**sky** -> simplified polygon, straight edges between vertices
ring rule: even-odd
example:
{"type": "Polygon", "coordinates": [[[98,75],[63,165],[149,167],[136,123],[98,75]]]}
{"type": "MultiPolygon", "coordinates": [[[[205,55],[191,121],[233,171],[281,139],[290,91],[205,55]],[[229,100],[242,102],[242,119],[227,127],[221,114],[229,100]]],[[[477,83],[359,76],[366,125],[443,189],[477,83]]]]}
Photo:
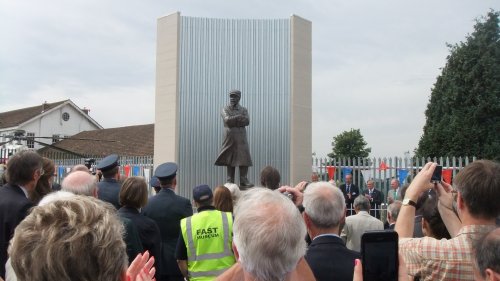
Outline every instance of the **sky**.
{"type": "Polygon", "coordinates": [[[107,1],[87,0],[20,0],[0,0],[0,112],[69,99],[82,108],[90,108],[90,115],[105,128],[154,123],[155,64],[156,52],[156,22],[158,18],[180,10],[182,16],[217,18],[250,18],[263,19],[288,18],[294,13],[312,22],[312,151],[320,158],[331,152],[332,137],[352,128],[360,130],[372,152],[369,157],[384,157],[401,156],[408,151],[412,154],[418,144],[425,122],[425,111],[433,85],[445,64],[449,51],[447,43],[454,44],[464,40],[472,31],[476,19],[487,14],[490,9],[500,11],[500,1],[476,0],[378,0],[256,0],[252,1],[194,0],[172,1],[146,0],[111,0],[107,1]]]}

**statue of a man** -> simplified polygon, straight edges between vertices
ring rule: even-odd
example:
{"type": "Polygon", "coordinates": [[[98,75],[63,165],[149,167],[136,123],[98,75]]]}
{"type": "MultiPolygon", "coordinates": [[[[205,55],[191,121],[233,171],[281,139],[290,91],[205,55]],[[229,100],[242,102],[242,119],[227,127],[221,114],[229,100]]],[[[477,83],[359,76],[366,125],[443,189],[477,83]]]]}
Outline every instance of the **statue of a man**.
{"type": "Polygon", "coordinates": [[[226,166],[228,175],[227,182],[234,183],[235,173],[236,167],[239,167],[240,177],[240,187],[244,189],[254,186],[247,180],[248,167],[252,166],[252,162],[249,149],[245,127],[249,125],[249,116],[246,108],[239,105],[241,94],[240,90],[233,90],[229,93],[230,99],[230,105],[226,106],[222,109],[221,116],[223,120],[225,131],[224,138],[220,152],[215,162],[215,165],[220,166],[226,166]]]}

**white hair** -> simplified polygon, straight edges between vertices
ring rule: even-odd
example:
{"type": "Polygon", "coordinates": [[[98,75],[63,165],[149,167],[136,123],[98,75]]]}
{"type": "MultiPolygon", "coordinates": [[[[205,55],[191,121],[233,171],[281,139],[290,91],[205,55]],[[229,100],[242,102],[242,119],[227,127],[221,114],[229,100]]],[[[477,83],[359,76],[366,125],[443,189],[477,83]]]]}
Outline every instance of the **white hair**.
{"type": "Polygon", "coordinates": [[[317,182],[309,185],[305,191],[303,205],[307,214],[315,226],[322,228],[329,228],[338,226],[345,214],[346,205],[344,197],[340,189],[327,182],[317,182]]]}
{"type": "Polygon", "coordinates": [[[234,212],[235,220],[233,228],[234,236],[233,241],[239,254],[239,259],[243,269],[258,280],[273,281],[283,280],[286,274],[294,270],[300,258],[304,256],[306,248],[305,238],[306,232],[306,227],[299,211],[289,198],[278,192],[263,188],[254,188],[242,193],[234,212]]]}
{"type": "Polygon", "coordinates": [[[233,183],[227,183],[223,185],[227,188],[228,188],[231,193],[233,201],[233,205],[237,205],[236,204],[238,200],[241,195],[241,192],[238,186],[239,185],[237,185],[233,183]]]}
{"type": "Polygon", "coordinates": [[[43,197],[41,201],[38,204],[38,206],[42,206],[55,201],[60,200],[66,199],[71,197],[75,196],[75,194],[67,191],[61,191],[63,190],[55,192],[50,193],[43,197]]]}
{"type": "Polygon", "coordinates": [[[76,194],[90,196],[94,196],[95,192],[97,188],[97,183],[95,177],[87,172],[79,171],[75,171],[68,174],[61,184],[62,190],[68,191],[76,194]]]}

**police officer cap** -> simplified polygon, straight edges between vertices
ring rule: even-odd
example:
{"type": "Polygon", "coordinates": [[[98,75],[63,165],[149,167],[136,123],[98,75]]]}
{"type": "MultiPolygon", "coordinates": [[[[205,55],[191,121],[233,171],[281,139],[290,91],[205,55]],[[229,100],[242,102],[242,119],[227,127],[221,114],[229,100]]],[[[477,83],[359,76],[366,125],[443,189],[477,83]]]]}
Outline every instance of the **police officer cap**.
{"type": "Polygon", "coordinates": [[[119,157],[119,156],[115,154],[111,154],[102,159],[96,166],[96,169],[103,171],[109,170],[117,166],[119,166],[119,161],[118,163],[119,157]]]}
{"type": "Polygon", "coordinates": [[[177,164],[176,164],[172,162],[168,162],[160,165],[156,168],[154,175],[155,176],[160,180],[165,180],[171,178],[173,178],[176,174],[178,168],[177,164]]]}
{"type": "Polygon", "coordinates": [[[154,176],[152,178],[151,176],[150,182],[150,186],[153,187],[160,187],[160,183],[158,177],[154,176]]]}
{"type": "Polygon", "coordinates": [[[230,97],[231,95],[235,95],[241,98],[241,91],[237,90],[231,90],[229,93],[230,97]]]}
{"type": "Polygon", "coordinates": [[[212,190],[211,190],[209,186],[205,184],[206,185],[202,185],[196,186],[193,190],[193,199],[198,202],[204,201],[212,198],[213,196],[212,190]]]}

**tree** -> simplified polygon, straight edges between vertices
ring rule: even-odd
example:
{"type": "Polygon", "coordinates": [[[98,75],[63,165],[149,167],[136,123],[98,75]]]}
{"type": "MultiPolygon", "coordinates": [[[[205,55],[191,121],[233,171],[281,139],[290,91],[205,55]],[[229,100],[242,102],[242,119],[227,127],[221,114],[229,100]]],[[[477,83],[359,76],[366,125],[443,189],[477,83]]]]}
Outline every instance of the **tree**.
{"type": "Polygon", "coordinates": [[[360,129],[352,129],[349,131],[345,131],[338,135],[333,138],[332,146],[333,152],[327,155],[332,158],[339,158],[343,157],[350,158],[355,158],[359,157],[364,158],[368,157],[370,152],[371,152],[371,148],[366,148],[367,144],[361,134],[360,129]]]}
{"type": "Polygon", "coordinates": [[[500,37],[499,12],[490,11],[486,17],[476,20],[473,34],[466,36],[466,41],[455,45],[448,45],[450,52],[446,65],[434,85],[426,111],[426,123],[423,129],[423,134],[415,151],[418,156],[434,157],[445,156],[475,156],[488,159],[499,159],[500,155],[500,37]]]}

